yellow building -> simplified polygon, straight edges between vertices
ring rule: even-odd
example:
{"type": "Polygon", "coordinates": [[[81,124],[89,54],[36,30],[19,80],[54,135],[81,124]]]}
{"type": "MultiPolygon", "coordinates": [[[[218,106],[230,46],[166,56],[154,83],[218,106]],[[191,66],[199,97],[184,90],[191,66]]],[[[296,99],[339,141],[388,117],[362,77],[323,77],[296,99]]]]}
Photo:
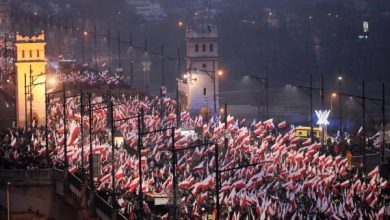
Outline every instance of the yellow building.
{"type": "Polygon", "coordinates": [[[39,125],[43,125],[45,121],[45,75],[47,62],[45,56],[45,45],[46,45],[44,32],[43,32],[38,35],[29,37],[30,36],[23,36],[18,33],[16,35],[15,50],[16,48],[16,77],[17,89],[16,93],[17,127],[25,127],[26,119],[29,126],[31,119],[36,120],[39,125]]]}

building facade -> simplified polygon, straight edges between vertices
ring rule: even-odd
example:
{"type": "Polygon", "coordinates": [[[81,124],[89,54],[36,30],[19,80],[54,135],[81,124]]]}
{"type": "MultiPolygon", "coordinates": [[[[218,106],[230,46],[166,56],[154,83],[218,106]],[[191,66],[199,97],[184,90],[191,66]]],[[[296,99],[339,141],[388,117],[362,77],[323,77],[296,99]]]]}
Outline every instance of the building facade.
{"type": "Polygon", "coordinates": [[[45,52],[45,47],[46,45],[44,32],[43,32],[36,36],[23,36],[17,33],[15,42],[16,60],[15,64],[16,68],[16,110],[17,126],[22,127],[29,124],[33,121],[37,122],[38,125],[43,125],[45,122],[45,105],[46,77],[45,75],[47,62],[45,52]]]}
{"type": "Polygon", "coordinates": [[[196,28],[187,27],[185,36],[186,38],[186,76],[184,80],[179,82],[179,100],[182,110],[186,110],[195,113],[199,113],[202,107],[207,107],[214,113],[218,111],[219,107],[218,94],[219,88],[218,71],[219,67],[218,46],[218,37],[217,30],[214,26],[208,25],[202,25],[196,28]]]}

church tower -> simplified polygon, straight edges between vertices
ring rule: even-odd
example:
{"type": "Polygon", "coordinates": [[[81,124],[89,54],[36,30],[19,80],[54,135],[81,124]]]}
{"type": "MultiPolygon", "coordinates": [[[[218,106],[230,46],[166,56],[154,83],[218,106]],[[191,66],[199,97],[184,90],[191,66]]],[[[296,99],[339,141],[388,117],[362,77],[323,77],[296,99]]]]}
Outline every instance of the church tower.
{"type": "Polygon", "coordinates": [[[16,35],[15,47],[16,53],[16,63],[15,61],[16,69],[16,104],[17,126],[22,127],[29,124],[33,120],[37,121],[38,125],[43,125],[45,121],[45,92],[46,88],[45,83],[46,77],[45,75],[47,62],[45,56],[45,36],[42,31],[39,35],[28,37],[30,36],[23,36],[18,33],[16,35]]]}
{"type": "Polygon", "coordinates": [[[218,71],[219,67],[218,63],[219,59],[218,54],[218,36],[216,26],[202,24],[197,27],[198,28],[187,27],[185,36],[186,38],[186,78],[179,87],[180,91],[180,103],[185,103],[186,106],[181,105],[188,111],[199,113],[202,108],[207,107],[211,110],[209,111],[216,113],[219,107],[218,96],[219,87],[218,78],[218,71]]]}

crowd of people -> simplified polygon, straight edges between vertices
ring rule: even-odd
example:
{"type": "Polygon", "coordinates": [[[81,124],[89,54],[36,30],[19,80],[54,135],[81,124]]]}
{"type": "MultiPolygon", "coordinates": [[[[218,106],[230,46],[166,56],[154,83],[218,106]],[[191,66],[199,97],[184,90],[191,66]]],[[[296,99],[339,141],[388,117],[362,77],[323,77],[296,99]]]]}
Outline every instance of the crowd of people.
{"type": "MultiPolygon", "coordinates": [[[[390,216],[388,182],[380,176],[377,168],[365,174],[360,170],[352,167],[340,153],[324,150],[318,142],[304,139],[295,135],[294,130],[285,122],[276,123],[271,119],[261,122],[255,122],[248,126],[245,121],[228,116],[226,121],[220,116],[205,119],[201,116],[192,117],[188,112],[180,112],[181,126],[171,130],[176,124],[176,103],[173,99],[144,96],[140,97],[112,97],[106,100],[93,96],[92,124],[89,123],[89,105],[84,105],[81,113],[80,96],[67,100],[66,111],[66,129],[64,129],[63,105],[61,98],[52,98],[49,102],[48,120],[49,154],[46,161],[44,141],[44,128],[37,128],[22,130],[8,130],[1,134],[1,166],[7,168],[39,168],[52,165],[61,166],[67,161],[70,173],[75,173],[82,167],[88,170],[88,156],[90,143],[94,153],[100,154],[102,162],[101,174],[95,183],[98,193],[111,204],[118,207],[129,219],[133,219],[140,206],[136,199],[141,189],[146,198],[156,195],[173,196],[173,170],[177,177],[178,216],[183,219],[203,219],[215,212],[216,199],[215,190],[216,183],[215,176],[217,163],[220,171],[220,211],[222,219],[382,219],[390,216]],[[111,131],[109,124],[114,119],[115,135],[118,131],[123,138],[123,143],[115,143],[115,150],[114,154],[115,166],[112,168],[111,131]],[[139,162],[142,170],[142,190],[139,186],[139,162]],[[144,110],[144,117],[139,125],[140,108],[144,110]],[[111,196],[111,192],[114,187],[116,192],[116,202],[111,196]],[[109,117],[111,101],[113,105],[113,117],[109,117]],[[114,168],[115,184],[113,187],[111,175],[114,168]],[[141,142],[141,158],[139,158],[137,150],[141,142]],[[63,147],[66,140],[67,147],[66,158],[63,147]],[[140,143],[139,126],[143,131],[140,143]],[[196,128],[189,132],[182,128],[196,128]],[[218,148],[218,161],[215,153],[218,148]],[[83,133],[80,125],[83,121],[83,133]],[[88,133],[91,125],[92,133],[88,133]]],[[[169,215],[145,200],[142,206],[145,216],[159,216],[164,219],[169,215]]]]}

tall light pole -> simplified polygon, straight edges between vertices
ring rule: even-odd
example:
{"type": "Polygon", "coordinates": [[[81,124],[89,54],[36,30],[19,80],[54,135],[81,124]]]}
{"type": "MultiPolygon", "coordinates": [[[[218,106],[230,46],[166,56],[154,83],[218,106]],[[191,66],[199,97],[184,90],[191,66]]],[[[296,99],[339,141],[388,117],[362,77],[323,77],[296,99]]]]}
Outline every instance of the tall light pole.
{"type": "Polygon", "coordinates": [[[11,184],[9,180],[7,183],[7,218],[8,220],[12,219],[10,217],[10,196],[9,189],[11,184]]]}
{"type": "Polygon", "coordinates": [[[337,92],[336,94],[335,92],[331,94],[330,110],[332,113],[333,105],[333,100],[336,96],[337,98],[337,92]]]}
{"type": "Polygon", "coordinates": [[[339,100],[339,129],[341,137],[343,137],[342,116],[342,105],[341,88],[342,76],[340,75],[341,71],[339,71],[338,82],[338,92],[339,98],[338,96],[339,100]]]}
{"type": "Polygon", "coordinates": [[[213,112],[215,115],[217,111],[216,108],[217,110],[216,99],[216,83],[215,79],[216,80],[215,67],[215,63],[214,59],[212,63],[213,73],[213,79],[212,77],[213,81],[213,105],[214,103],[213,108],[213,112]]]}
{"type": "MultiPolygon", "coordinates": [[[[258,81],[261,87],[264,87],[266,91],[265,90],[266,106],[266,117],[268,120],[269,116],[269,92],[268,75],[268,69],[269,68],[265,67],[265,75],[264,77],[253,75],[247,75],[244,77],[250,77],[248,78],[254,79],[258,81]]],[[[262,120],[267,120],[265,119],[264,119],[262,120]]]]}

